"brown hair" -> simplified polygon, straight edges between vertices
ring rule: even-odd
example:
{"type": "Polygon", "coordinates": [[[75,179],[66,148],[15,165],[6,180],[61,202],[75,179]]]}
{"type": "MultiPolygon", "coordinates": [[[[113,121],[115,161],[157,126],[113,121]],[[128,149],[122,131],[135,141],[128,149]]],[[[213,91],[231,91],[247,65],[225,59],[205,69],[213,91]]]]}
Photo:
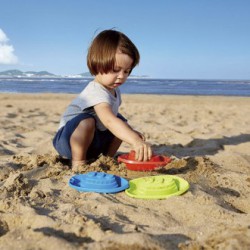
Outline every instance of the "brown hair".
{"type": "Polygon", "coordinates": [[[122,53],[126,54],[133,59],[132,68],[130,74],[132,70],[139,62],[140,56],[139,52],[136,47],[128,37],[122,33],[118,31],[114,30],[104,30],[97,35],[92,42],[88,50],[87,60],[87,64],[91,74],[96,75],[99,73],[103,74],[104,73],[108,73],[114,69],[115,63],[115,56],[118,50],[122,53]]]}

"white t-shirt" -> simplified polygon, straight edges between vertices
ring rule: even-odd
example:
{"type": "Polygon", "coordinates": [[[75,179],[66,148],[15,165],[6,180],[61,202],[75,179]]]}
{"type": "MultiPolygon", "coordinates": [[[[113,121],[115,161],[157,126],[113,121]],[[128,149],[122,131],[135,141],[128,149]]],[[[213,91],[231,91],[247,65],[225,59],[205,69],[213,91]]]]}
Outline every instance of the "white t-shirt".
{"type": "Polygon", "coordinates": [[[60,122],[59,129],[64,126],[67,122],[78,115],[82,113],[89,113],[93,115],[96,120],[97,128],[102,131],[107,129],[102,123],[97,116],[93,107],[98,104],[103,103],[108,103],[111,107],[114,114],[117,115],[119,107],[121,104],[121,94],[118,88],[115,89],[115,96],[112,95],[110,91],[109,91],[103,86],[97,82],[91,81],[83,90],[70,104],[62,116],[60,122]]]}

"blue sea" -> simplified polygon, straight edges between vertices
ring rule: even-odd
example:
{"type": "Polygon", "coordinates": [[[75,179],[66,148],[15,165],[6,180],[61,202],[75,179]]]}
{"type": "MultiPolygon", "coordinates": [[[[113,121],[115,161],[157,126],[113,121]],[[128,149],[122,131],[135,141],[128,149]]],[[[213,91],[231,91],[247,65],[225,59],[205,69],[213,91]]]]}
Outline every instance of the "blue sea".
{"type": "MultiPolygon", "coordinates": [[[[239,80],[235,81],[227,80],[180,80],[162,79],[140,78],[130,78],[120,88],[122,93],[127,94],[145,94],[168,95],[211,95],[234,96],[250,96],[250,80],[239,80]]],[[[0,93],[79,93],[88,83],[92,79],[88,78],[15,78],[0,78],[0,93]]]]}

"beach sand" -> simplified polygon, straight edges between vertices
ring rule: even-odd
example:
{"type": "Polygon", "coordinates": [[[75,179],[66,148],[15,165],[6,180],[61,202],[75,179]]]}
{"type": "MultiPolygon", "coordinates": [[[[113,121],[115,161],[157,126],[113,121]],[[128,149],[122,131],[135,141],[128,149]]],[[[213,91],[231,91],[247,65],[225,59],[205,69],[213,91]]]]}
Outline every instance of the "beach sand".
{"type": "MultiPolygon", "coordinates": [[[[70,169],[68,161],[60,158],[54,150],[51,142],[59,124],[60,115],[75,95],[57,94],[0,94],[0,244],[0,249],[62,249],[218,249],[250,249],[250,98],[236,97],[225,97],[134,95],[123,95],[123,102],[120,112],[129,120],[131,125],[143,133],[152,145],[155,153],[170,156],[173,161],[160,170],[149,172],[139,172],[129,171],[115,160],[104,157],[80,170],[81,173],[92,171],[102,171],[122,176],[130,180],[141,176],[167,174],[182,177],[190,183],[190,188],[185,194],[162,200],[142,200],[129,197],[123,192],[115,194],[106,194],[78,192],[68,186],[68,179],[76,174],[70,169]]],[[[120,147],[120,152],[129,152],[130,148],[125,144],[120,147]]]]}

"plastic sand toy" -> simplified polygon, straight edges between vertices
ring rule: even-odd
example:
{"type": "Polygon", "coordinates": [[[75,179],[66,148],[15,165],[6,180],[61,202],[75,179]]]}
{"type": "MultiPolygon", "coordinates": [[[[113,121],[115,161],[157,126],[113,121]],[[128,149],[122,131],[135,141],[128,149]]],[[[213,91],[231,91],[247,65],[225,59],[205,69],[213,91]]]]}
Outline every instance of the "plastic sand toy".
{"type": "Polygon", "coordinates": [[[162,175],[158,176],[154,176],[138,178],[133,180],[129,181],[129,185],[130,185],[129,189],[126,189],[125,192],[128,196],[135,198],[146,199],[164,199],[173,196],[181,195],[182,194],[189,189],[189,183],[183,179],[179,177],[170,175],[162,175]]]}
{"type": "Polygon", "coordinates": [[[101,172],[88,172],[90,173],[76,175],[70,178],[69,182],[69,186],[81,192],[89,192],[108,193],[116,193],[124,190],[128,188],[129,184],[127,180],[121,177],[114,175],[101,172]]]}
{"type": "Polygon", "coordinates": [[[135,153],[136,152],[132,151],[128,154],[125,154],[118,156],[118,162],[122,162],[126,164],[127,169],[135,171],[148,171],[153,170],[157,168],[166,166],[167,164],[171,162],[171,158],[167,157],[168,156],[157,155],[153,155],[151,159],[147,161],[136,161],[135,158],[135,153]]]}

